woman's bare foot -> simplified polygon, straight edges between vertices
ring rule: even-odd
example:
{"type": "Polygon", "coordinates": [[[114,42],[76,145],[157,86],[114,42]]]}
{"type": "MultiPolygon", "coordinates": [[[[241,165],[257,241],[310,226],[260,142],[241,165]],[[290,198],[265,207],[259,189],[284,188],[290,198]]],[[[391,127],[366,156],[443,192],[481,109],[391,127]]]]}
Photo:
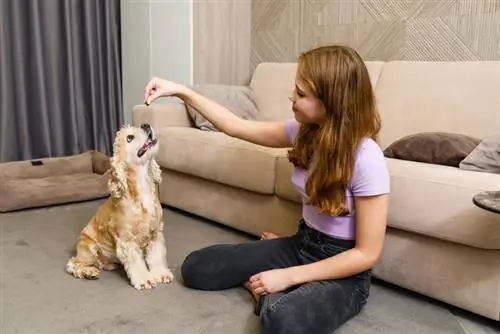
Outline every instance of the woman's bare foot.
{"type": "Polygon", "coordinates": [[[248,281],[243,284],[244,288],[250,292],[255,302],[258,303],[260,299],[261,296],[256,294],[251,287],[249,281],[248,281]]]}
{"type": "Polygon", "coordinates": [[[264,240],[269,240],[279,238],[279,236],[273,233],[269,232],[263,232],[261,236],[261,239],[264,240]]]}

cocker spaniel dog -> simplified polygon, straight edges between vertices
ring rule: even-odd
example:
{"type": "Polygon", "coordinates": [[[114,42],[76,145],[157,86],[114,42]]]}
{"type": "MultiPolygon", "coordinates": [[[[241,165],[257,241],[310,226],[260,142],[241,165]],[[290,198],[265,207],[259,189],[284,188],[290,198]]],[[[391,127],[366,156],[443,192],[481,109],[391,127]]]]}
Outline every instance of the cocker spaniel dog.
{"type": "Polygon", "coordinates": [[[161,180],[161,170],[155,159],[159,144],[152,128],[149,124],[143,124],[139,127],[124,126],[116,134],[111,162],[109,185],[110,197],[100,207],[81,233],[76,248],[76,255],[67,262],[66,271],[78,278],[97,279],[101,270],[113,270],[122,265],[130,280],[131,285],[139,290],[150,289],[161,283],[170,283],[174,278],[167,262],[167,251],[163,233],[162,209],[158,197],[158,185],[161,180]]]}

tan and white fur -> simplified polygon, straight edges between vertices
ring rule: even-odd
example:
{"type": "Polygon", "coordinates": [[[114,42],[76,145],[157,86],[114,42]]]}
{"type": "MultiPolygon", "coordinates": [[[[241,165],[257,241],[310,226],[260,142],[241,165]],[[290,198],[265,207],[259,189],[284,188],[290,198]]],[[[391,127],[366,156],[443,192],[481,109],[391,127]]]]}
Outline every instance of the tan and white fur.
{"type": "Polygon", "coordinates": [[[170,283],[174,278],[167,262],[167,251],[163,231],[162,208],[158,198],[158,185],[161,180],[161,170],[155,159],[158,152],[159,144],[150,125],[144,124],[138,127],[124,126],[116,134],[113,147],[113,155],[111,159],[110,177],[108,185],[111,196],[100,207],[81,233],[76,249],[76,255],[68,260],[66,267],[67,272],[78,278],[97,279],[101,270],[113,270],[122,265],[130,280],[131,285],[139,290],[152,288],[161,283],[170,283]]]}

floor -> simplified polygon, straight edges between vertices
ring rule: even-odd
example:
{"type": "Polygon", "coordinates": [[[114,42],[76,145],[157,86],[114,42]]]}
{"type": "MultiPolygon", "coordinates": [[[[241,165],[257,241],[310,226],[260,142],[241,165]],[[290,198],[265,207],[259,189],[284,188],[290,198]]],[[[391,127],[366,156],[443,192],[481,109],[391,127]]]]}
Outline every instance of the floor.
{"type": "MultiPolygon", "coordinates": [[[[138,292],[130,286],[121,271],[103,273],[100,279],[94,281],[78,280],[65,273],[64,268],[67,258],[73,254],[75,241],[81,229],[91,217],[100,201],[92,201],[83,203],[22,211],[0,215],[0,334],[32,333],[41,334],[104,333],[109,334],[122,333],[229,334],[244,334],[259,333],[259,319],[252,312],[252,300],[249,294],[241,288],[218,292],[205,292],[189,290],[180,284],[178,269],[183,259],[190,251],[214,243],[231,243],[248,241],[250,237],[213,223],[165,208],[166,234],[169,260],[177,279],[172,283],[147,292],[138,292]]],[[[338,330],[339,334],[418,334],[428,333],[437,334],[480,334],[500,333],[499,323],[464,312],[381,282],[375,281],[369,303],[362,313],[338,330]]]]}

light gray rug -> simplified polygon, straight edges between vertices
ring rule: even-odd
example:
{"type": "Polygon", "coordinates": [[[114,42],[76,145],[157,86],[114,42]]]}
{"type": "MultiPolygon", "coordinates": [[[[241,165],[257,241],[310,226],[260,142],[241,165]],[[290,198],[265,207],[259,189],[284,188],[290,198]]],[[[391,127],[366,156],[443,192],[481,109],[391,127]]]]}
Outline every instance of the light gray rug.
{"type": "MultiPolygon", "coordinates": [[[[0,215],[0,334],[30,333],[43,334],[104,333],[108,334],[121,333],[224,334],[259,333],[259,319],[252,312],[252,300],[249,294],[241,288],[220,292],[204,292],[185,289],[178,280],[151,291],[139,292],[130,286],[121,271],[104,272],[98,281],[78,280],[65,273],[64,268],[67,258],[73,254],[76,239],[81,229],[91,217],[100,201],[91,202],[4,214],[0,215]]],[[[498,324],[463,312],[451,311],[447,307],[387,285],[375,282],[368,305],[362,313],[339,330],[341,334],[366,334],[370,333],[405,334],[430,333],[434,334],[497,333],[498,324]]],[[[190,251],[210,244],[248,241],[249,237],[215,224],[166,209],[165,214],[169,261],[176,275],[183,259],[190,251]]]]}

